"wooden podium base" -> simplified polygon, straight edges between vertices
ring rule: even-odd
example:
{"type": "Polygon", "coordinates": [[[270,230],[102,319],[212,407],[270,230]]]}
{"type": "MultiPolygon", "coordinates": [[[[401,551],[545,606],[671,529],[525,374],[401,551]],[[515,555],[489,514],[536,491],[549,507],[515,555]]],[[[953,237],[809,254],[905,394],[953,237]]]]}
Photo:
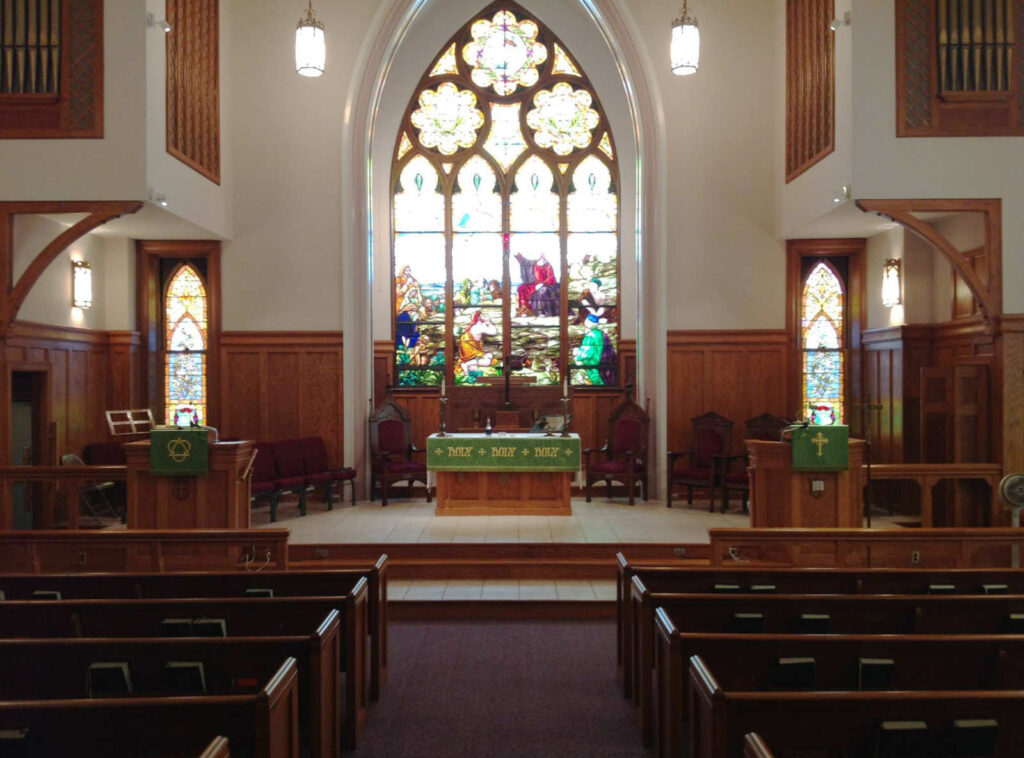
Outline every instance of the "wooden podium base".
{"type": "Polygon", "coordinates": [[[514,515],[571,516],[571,472],[462,472],[438,471],[437,478],[435,515],[514,515]]]}

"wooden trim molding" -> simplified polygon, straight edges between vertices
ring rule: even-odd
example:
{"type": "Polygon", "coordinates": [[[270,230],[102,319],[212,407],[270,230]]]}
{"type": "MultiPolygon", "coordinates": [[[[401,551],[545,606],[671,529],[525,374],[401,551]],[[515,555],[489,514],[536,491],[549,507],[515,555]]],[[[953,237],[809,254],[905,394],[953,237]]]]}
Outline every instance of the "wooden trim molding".
{"type": "Polygon", "coordinates": [[[166,149],[168,153],[216,184],[220,183],[219,41],[219,0],[166,0],[166,16],[172,31],[167,35],[166,56],[166,149]]]}
{"type": "Polygon", "coordinates": [[[835,15],[834,0],[787,0],[786,56],[786,184],[835,151],[835,89],[834,34],[828,26],[835,15]]]}
{"type": "Polygon", "coordinates": [[[0,202],[0,336],[6,335],[30,290],[49,265],[68,247],[83,236],[105,223],[120,216],[137,212],[144,205],[139,201],[107,202],[0,202]],[[71,226],[48,243],[36,256],[15,283],[13,279],[13,216],[25,214],[52,214],[57,213],[86,213],[86,217],[71,226]]]}
{"type": "Polygon", "coordinates": [[[887,217],[907,228],[935,247],[948,261],[976,298],[981,313],[990,328],[995,329],[1002,311],[1002,258],[1001,199],[949,199],[857,200],[855,205],[863,211],[876,213],[887,217]],[[958,249],[931,224],[915,214],[929,212],[947,213],[972,212],[985,214],[985,241],[984,248],[988,266],[988,277],[985,281],[958,249]]]}
{"type": "Polygon", "coordinates": [[[61,29],[59,92],[51,94],[0,93],[0,139],[83,138],[103,138],[104,80],[103,0],[60,0],[61,29]]]}

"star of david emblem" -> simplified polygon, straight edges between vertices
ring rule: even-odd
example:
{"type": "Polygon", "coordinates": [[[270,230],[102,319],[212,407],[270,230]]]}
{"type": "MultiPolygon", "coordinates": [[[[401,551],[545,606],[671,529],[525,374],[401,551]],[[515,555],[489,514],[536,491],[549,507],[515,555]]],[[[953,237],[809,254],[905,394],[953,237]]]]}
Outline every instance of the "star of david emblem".
{"type": "Polygon", "coordinates": [[[188,440],[181,438],[175,438],[167,442],[167,452],[170,459],[176,463],[181,463],[185,461],[190,457],[191,451],[191,444],[188,440]]]}

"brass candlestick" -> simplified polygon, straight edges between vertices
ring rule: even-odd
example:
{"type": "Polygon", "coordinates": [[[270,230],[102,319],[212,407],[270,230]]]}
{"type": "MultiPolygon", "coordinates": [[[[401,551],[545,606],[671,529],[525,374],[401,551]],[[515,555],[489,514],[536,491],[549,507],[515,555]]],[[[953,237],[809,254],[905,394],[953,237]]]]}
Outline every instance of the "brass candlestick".
{"type": "Polygon", "coordinates": [[[449,399],[443,395],[440,398],[440,430],[437,435],[439,437],[444,437],[449,436],[446,432],[446,406],[449,399]]]}

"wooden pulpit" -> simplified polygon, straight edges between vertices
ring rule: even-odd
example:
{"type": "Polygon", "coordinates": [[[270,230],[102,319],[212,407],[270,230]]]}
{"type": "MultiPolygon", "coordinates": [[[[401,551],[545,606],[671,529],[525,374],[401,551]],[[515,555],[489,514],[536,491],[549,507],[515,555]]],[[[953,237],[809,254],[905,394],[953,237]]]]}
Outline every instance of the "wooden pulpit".
{"type": "Polygon", "coordinates": [[[850,439],[849,444],[848,469],[835,471],[793,471],[791,443],[785,442],[746,440],[749,456],[751,526],[755,528],[784,527],[858,528],[863,526],[863,508],[861,470],[863,458],[864,440],[850,439]]]}
{"type": "Polygon", "coordinates": [[[151,444],[149,439],[125,444],[127,493],[127,529],[237,529],[250,527],[251,477],[247,475],[253,448],[251,441],[209,443],[207,473],[198,475],[176,476],[155,474],[151,470],[151,444]]]}

